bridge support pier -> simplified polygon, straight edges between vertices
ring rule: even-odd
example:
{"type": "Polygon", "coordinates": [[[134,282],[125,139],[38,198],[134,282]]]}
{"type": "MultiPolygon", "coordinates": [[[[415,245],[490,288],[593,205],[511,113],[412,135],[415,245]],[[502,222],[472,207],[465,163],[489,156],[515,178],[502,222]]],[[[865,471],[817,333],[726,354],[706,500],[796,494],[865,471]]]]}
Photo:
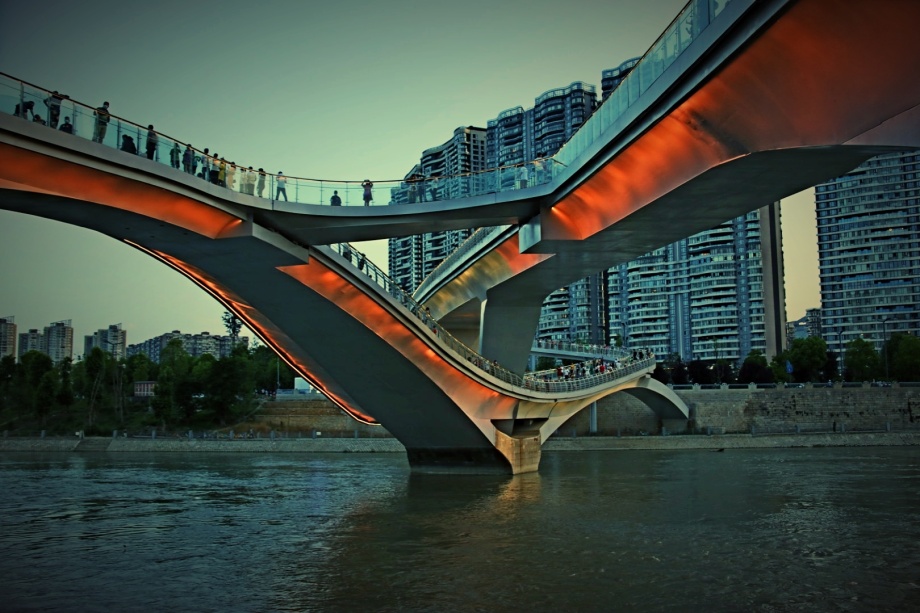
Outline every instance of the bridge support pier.
{"type": "Polygon", "coordinates": [[[508,435],[496,430],[495,447],[455,449],[441,448],[406,448],[407,456],[412,472],[428,474],[509,475],[538,471],[541,454],[541,443],[539,434],[530,433],[526,435],[508,435]]]}

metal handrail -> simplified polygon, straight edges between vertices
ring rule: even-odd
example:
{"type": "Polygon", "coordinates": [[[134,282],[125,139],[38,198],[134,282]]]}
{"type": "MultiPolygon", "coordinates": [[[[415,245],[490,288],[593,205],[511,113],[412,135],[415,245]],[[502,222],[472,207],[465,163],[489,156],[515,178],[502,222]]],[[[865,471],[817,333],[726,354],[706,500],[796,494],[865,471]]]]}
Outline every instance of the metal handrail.
{"type": "Polygon", "coordinates": [[[505,225],[503,226],[492,226],[480,228],[474,232],[432,270],[422,281],[413,292],[413,296],[422,296],[428,290],[428,286],[434,284],[435,280],[439,278],[442,273],[452,267],[462,258],[484,243],[494,235],[498,235],[510,228],[512,226],[505,225]]]}
{"type": "MultiPolygon", "coordinates": [[[[428,192],[430,201],[440,201],[439,195],[449,195],[449,199],[470,197],[518,188],[515,169],[532,166],[526,187],[552,182],[557,175],[556,168],[567,168],[612,126],[713,21],[728,4],[726,0],[690,0],[608,98],[600,104],[592,115],[569,139],[555,155],[537,160],[525,161],[486,170],[438,177],[410,177],[372,181],[379,188],[382,183],[391,187],[387,204],[397,204],[394,194],[407,195],[413,184],[428,192]],[[430,193],[435,183],[438,194],[430,193]]],[[[340,188],[344,194],[343,205],[363,202],[364,180],[333,180],[275,174],[218,159],[219,152],[206,153],[160,131],[150,130],[158,138],[151,159],[184,171],[196,175],[199,164],[210,167],[223,161],[225,166],[239,171],[240,192],[271,201],[272,209],[283,194],[285,201],[312,204],[325,204],[340,188]],[[171,154],[177,147],[191,150],[191,170],[187,170],[184,163],[176,162],[171,154]],[[268,197],[263,196],[265,187],[270,191],[268,197]],[[268,184],[257,181],[262,176],[268,184]]],[[[0,71],[0,92],[4,87],[15,94],[6,96],[17,104],[25,117],[24,105],[28,102],[34,105],[49,99],[53,92],[0,71]]],[[[137,155],[145,155],[148,129],[137,123],[111,113],[106,126],[115,121],[115,148],[121,149],[122,136],[134,140],[137,155]]],[[[93,107],[64,96],[58,104],[59,116],[63,116],[68,105],[74,120],[72,134],[96,133],[93,107]]],[[[233,189],[237,172],[230,172],[219,185],[233,189]]],[[[754,0],[732,0],[736,3],[752,4],[754,0]]],[[[97,141],[110,147],[104,136],[97,141]]],[[[371,198],[365,205],[376,200],[371,198]]]]}
{"type": "Polygon", "coordinates": [[[573,380],[562,381],[556,380],[538,380],[530,374],[520,375],[483,356],[459,340],[430,316],[427,310],[383,271],[352,245],[347,243],[337,243],[327,246],[382,289],[412,316],[420,321],[431,330],[440,342],[460,357],[482,372],[511,385],[533,391],[561,393],[579,391],[602,385],[654,367],[655,361],[653,355],[644,360],[632,362],[621,368],[607,370],[605,373],[573,380]]]}

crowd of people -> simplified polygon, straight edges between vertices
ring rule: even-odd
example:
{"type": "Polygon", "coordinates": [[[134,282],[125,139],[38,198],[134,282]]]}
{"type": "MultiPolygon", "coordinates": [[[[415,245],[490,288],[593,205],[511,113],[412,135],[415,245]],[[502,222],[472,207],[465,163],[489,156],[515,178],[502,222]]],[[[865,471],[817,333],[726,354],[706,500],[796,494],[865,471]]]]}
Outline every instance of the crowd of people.
{"type": "MultiPolygon", "coordinates": [[[[287,188],[288,178],[280,171],[273,175],[260,168],[256,170],[251,166],[246,167],[227,160],[216,153],[212,155],[206,147],[203,151],[195,150],[190,143],[183,146],[175,141],[168,151],[169,162],[172,167],[219,186],[245,194],[265,198],[266,183],[271,176],[275,186],[273,199],[288,201],[287,188]]],[[[72,134],[76,131],[69,115],[60,121],[62,103],[70,97],[53,90],[43,101],[47,109],[47,120],[37,113],[35,100],[22,101],[15,105],[14,115],[72,134]]],[[[471,177],[441,177],[429,173],[424,175],[416,172],[404,179],[408,203],[435,201],[448,196],[442,192],[453,192],[452,180],[472,180],[471,177]],[[447,182],[444,187],[439,184],[443,181],[447,182]]],[[[161,150],[160,135],[151,123],[147,128],[145,137],[139,125],[134,134],[122,133],[118,145],[119,150],[135,155],[144,155],[149,159],[158,161],[161,150]]],[[[516,172],[515,187],[519,189],[548,182],[552,177],[552,162],[547,160],[536,160],[508,167],[516,172]]],[[[104,143],[112,117],[109,101],[93,110],[93,142],[104,143]]],[[[371,181],[366,179],[360,185],[364,207],[374,201],[371,181]]],[[[331,206],[342,206],[342,201],[337,189],[329,200],[331,206]]]]}
{"type": "MultiPolygon", "coordinates": [[[[217,153],[211,154],[207,147],[202,151],[195,150],[190,143],[183,147],[175,141],[168,151],[169,162],[172,167],[214,184],[246,194],[264,198],[266,185],[269,175],[263,168],[256,169],[252,166],[244,167],[222,157],[217,153]]],[[[13,115],[74,135],[74,126],[69,115],[60,121],[62,102],[70,97],[55,91],[43,100],[48,109],[47,120],[37,113],[35,100],[22,101],[15,106],[13,115]]],[[[158,160],[160,149],[160,135],[151,123],[146,130],[143,149],[131,134],[123,133],[118,147],[121,151],[135,155],[144,155],[151,160],[158,160]]],[[[111,120],[110,103],[106,101],[93,111],[93,142],[104,143],[111,120]]],[[[280,172],[273,176],[276,188],[275,199],[287,199],[286,186],[287,178],[280,172]]]]}

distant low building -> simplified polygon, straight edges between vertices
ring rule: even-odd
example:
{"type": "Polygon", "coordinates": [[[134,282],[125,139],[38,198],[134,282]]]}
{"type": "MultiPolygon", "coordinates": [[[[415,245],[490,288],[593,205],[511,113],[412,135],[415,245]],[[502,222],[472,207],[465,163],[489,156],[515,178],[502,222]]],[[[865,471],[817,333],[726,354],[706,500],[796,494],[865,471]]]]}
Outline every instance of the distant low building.
{"type": "Polygon", "coordinates": [[[208,353],[218,359],[229,357],[232,353],[234,347],[240,345],[249,348],[249,338],[245,336],[237,337],[235,343],[232,337],[228,336],[212,335],[207,332],[196,334],[182,333],[176,330],[127,347],[127,357],[139,354],[145,354],[152,362],[159,363],[162,350],[166,348],[172,340],[179,339],[187,353],[194,357],[199,357],[208,353]]]}
{"type": "Polygon", "coordinates": [[[134,381],[134,397],[155,397],[155,391],[156,381],[134,381]]]}

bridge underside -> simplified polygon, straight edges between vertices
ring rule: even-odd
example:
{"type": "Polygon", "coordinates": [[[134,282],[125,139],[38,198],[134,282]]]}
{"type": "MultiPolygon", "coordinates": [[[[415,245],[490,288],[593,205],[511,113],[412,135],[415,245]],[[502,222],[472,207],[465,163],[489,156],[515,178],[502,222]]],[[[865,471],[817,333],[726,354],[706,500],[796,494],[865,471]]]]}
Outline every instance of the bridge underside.
{"type": "MultiPolygon", "coordinates": [[[[538,469],[542,440],[538,431],[506,424],[531,423],[553,414],[572,414],[605,392],[604,388],[560,395],[525,390],[500,381],[455,354],[427,327],[344,258],[328,247],[304,248],[246,219],[245,209],[210,200],[206,195],[189,193],[186,176],[171,177],[171,168],[127,169],[113,165],[121,154],[98,147],[96,159],[53,151],[37,152],[0,141],[0,157],[9,161],[0,167],[0,207],[91,229],[133,246],[187,276],[240,318],[302,376],[357,419],[383,425],[406,446],[412,470],[423,472],[484,473],[514,474],[538,469]]],[[[16,124],[29,132],[36,127],[20,121],[16,124]]]]}
{"type": "Polygon", "coordinates": [[[577,393],[538,392],[509,385],[468,363],[390,296],[330,248],[317,246],[341,239],[356,240],[394,236],[422,229],[520,223],[523,227],[426,300],[438,320],[460,310],[477,320],[482,354],[517,372],[523,371],[544,296],[559,287],[755,209],[844,172],[876,153],[920,146],[920,59],[914,40],[920,3],[907,1],[843,2],[836,0],[798,0],[756,29],[740,28],[729,34],[742,40],[724,58],[701,52],[698,65],[676,64],[667,70],[688,70],[695,80],[661,92],[663,102],[626,126],[613,126],[611,135],[551,185],[492,209],[487,196],[465,211],[462,202],[429,211],[398,206],[365,212],[331,211],[301,223],[267,210],[264,201],[218,188],[159,164],[5,115],[0,120],[0,207],[92,229],[134,246],[187,276],[237,315],[302,376],[357,419],[382,424],[405,445],[414,470],[440,472],[520,472],[537,470],[540,444],[571,415],[604,395],[620,390],[638,397],[663,416],[685,418],[687,411],[664,390],[641,378],[577,393]]]}

